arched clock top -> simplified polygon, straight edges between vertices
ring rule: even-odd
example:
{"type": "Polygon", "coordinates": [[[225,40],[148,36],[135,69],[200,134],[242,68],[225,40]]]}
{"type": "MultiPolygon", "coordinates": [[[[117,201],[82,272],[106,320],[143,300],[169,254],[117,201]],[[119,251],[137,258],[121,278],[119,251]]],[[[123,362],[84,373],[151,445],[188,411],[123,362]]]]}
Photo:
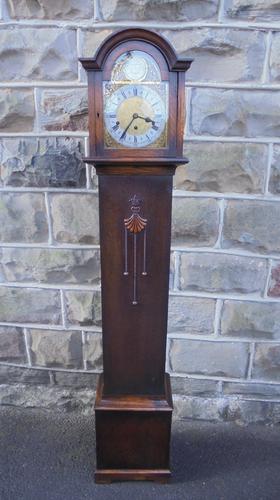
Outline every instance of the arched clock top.
{"type": "Polygon", "coordinates": [[[179,58],[170,43],[163,36],[158,34],[155,32],[138,28],[131,28],[118,31],[108,36],[101,44],[94,57],[90,58],[81,58],[79,59],[85,69],[99,71],[103,69],[107,58],[113,50],[125,42],[146,42],[159,50],[163,55],[168,66],[169,71],[187,71],[191,65],[193,59],[187,58],[179,58]]]}
{"type": "Polygon", "coordinates": [[[89,134],[90,156],[87,161],[96,165],[108,160],[115,162],[120,160],[127,164],[132,159],[135,166],[140,159],[150,159],[154,165],[159,158],[166,159],[177,158],[181,163],[183,146],[183,135],[185,120],[185,72],[191,65],[191,59],[179,59],[168,41],[157,33],[143,29],[137,28],[121,30],[112,34],[102,43],[94,58],[79,59],[88,74],[89,92],[89,134]]]}

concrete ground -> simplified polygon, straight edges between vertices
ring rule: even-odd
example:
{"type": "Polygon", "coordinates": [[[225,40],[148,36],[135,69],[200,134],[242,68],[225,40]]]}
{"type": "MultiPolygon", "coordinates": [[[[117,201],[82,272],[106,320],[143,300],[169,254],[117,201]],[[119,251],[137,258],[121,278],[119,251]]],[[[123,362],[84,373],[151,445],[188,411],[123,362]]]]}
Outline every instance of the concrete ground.
{"type": "Polygon", "coordinates": [[[280,428],[260,426],[239,427],[234,424],[220,424],[185,421],[174,423],[172,431],[172,463],[173,477],[171,483],[166,485],[144,482],[114,483],[110,485],[95,485],[93,478],[95,455],[94,432],[94,422],[92,417],[49,412],[36,409],[29,410],[3,406],[0,410],[0,500],[66,500],[103,499],[132,500],[144,499],[217,500],[280,500],[280,428]]]}

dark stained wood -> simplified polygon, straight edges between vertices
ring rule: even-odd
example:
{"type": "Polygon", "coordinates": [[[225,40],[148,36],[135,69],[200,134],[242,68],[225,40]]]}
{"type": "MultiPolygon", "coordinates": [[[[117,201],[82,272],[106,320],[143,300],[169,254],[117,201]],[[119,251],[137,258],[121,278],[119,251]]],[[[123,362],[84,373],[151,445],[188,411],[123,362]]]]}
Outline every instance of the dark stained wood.
{"type": "Polygon", "coordinates": [[[154,411],[155,409],[158,411],[170,411],[173,407],[172,396],[170,382],[170,376],[165,373],[164,388],[164,397],[156,395],[127,395],[121,394],[109,396],[104,394],[104,374],[101,374],[99,378],[96,396],[95,409],[102,410],[111,409],[123,411],[127,410],[132,411],[154,411]]]}
{"type": "Polygon", "coordinates": [[[95,482],[98,484],[109,484],[115,481],[152,481],[163,484],[168,483],[171,476],[170,470],[163,470],[157,469],[153,470],[145,469],[128,469],[124,470],[120,469],[97,469],[95,473],[95,482]]]}
{"type": "Polygon", "coordinates": [[[132,158],[128,157],[124,159],[122,158],[113,158],[109,159],[101,157],[84,157],[83,161],[87,163],[92,164],[97,167],[101,165],[116,166],[123,168],[129,165],[136,167],[149,167],[164,166],[164,168],[174,165],[175,166],[188,163],[188,159],[184,157],[164,158],[144,158],[144,159],[140,157],[136,158],[132,158]]]}
{"type": "Polygon", "coordinates": [[[187,163],[187,159],[182,157],[185,119],[185,71],[190,67],[191,59],[179,60],[168,41],[156,33],[141,28],[123,30],[108,37],[102,44],[94,58],[79,59],[88,73],[89,95],[89,156],[83,160],[95,166],[99,182],[100,235],[101,257],[103,352],[104,372],[99,381],[95,405],[97,450],[97,467],[94,480],[99,483],[106,483],[117,480],[150,480],[165,482],[170,478],[169,451],[172,413],[173,407],[169,375],[165,374],[170,248],[172,189],[172,179],[177,165],[187,163]],[[149,147],[138,149],[131,148],[109,149],[104,148],[104,125],[102,84],[109,76],[114,62],[121,54],[132,49],[145,51],[154,57],[160,69],[163,80],[169,82],[168,147],[159,149],[149,147]]]}
{"type": "Polygon", "coordinates": [[[97,468],[94,479],[98,482],[109,482],[115,480],[141,480],[146,479],[158,481],[165,481],[170,477],[169,448],[172,412],[173,408],[169,375],[165,375],[165,392],[162,398],[145,396],[122,396],[109,398],[103,394],[103,377],[101,376],[99,382],[95,407],[97,448],[97,468]]]}
{"type": "MultiPolygon", "coordinates": [[[[172,176],[154,175],[152,167],[145,175],[103,175],[99,177],[99,192],[101,260],[103,351],[104,381],[104,394],[163,394],[166,342],[170,249],[171,204],[172,200],[172,176]],[[138,290],[138,306],[132,304],[133,275],[132,250],[132,237],[129,238],[129,276],[124,276],[125,241],[124,236],[124,218],[130,215],[130,199],[136,194],[141,201],[141,213],[147,220],[147,277],[139,274],[137,286],[138,290]]],[[[142,260],[142,237],[140,233],[137,248],[138,271],[140,271],[142,260]]]]}

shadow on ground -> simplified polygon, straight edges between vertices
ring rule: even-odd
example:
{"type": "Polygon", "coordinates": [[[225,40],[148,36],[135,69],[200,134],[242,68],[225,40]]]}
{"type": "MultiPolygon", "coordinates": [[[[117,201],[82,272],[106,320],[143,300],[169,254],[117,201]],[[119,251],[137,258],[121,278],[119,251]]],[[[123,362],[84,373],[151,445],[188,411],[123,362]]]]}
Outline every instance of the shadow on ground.
{"type": "Polygon", "coordinates": [[[29,410],[2,406],[0,410],[0,500],[66,500],[101,499],[136,500],[141,499],[206,500],[280,500],[280,427],[253,426],[239,427],[234,424],[218,424],[194,421],[174,422],[172,430],[172,481],[167,485],[140,482],[132,483],[115,483],[111,485],[95,485],[93,479],[95,458],[94,421],[92,417],[50,412],[35,409],[29,410]]]}

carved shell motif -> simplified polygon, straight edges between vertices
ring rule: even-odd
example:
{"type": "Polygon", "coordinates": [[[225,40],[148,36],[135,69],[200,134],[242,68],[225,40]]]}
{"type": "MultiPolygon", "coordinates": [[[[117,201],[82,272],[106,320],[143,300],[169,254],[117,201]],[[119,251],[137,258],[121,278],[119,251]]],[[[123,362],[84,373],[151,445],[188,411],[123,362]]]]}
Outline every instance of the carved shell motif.
{"type": "Polygon", "coordinates": [[[126,228],[126,229],[132,233],[139,233],[146,227],[147,223],[147,219],[144,218],[140,216],[139,211],[140,213],[140,201],[135,194],[134,197],[130,200],[131,204],[131,208],[132,214],[129,218],[124,219],[124,224],[126,228]]]}
{"type": "Polygon", "coordinates": [[[147,223],[147,219],[142,218],[138,213],[133,213],[129,218],[125,219],[124,220],[125,227],[131,232],[134,233],[138,233],[140,232],[146,227],[147,223]]]}

